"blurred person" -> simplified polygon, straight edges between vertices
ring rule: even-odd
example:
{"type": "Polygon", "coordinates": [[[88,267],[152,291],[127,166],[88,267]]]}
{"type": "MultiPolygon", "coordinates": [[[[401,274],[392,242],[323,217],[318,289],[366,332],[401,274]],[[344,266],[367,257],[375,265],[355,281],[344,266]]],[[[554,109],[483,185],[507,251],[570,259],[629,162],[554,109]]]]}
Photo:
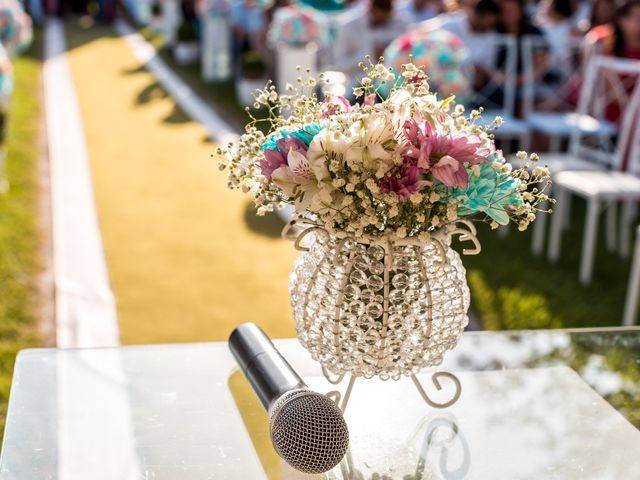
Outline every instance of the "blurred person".
{"type": "Polygon", "coordinates": [[[541,13],[537,20],[540,29],[543,33],[548,44],[552,55],[551,62],[556,64],[559,69],[563,67],[557,64],[570,56],[571,42],[575,32],[574,16],[576,9],[576,4],[571,0],[543,0],[541,8],[541,13]]]}
{"type": "MultiPolygon", "coordinates": [[[[589,32],[588,38],[595,43],[594,47],[599,53],[616,57],[640,61],[640,0],[626,0],[621,3],[614,12],[613,19],[610,24],[597,26],[589,32]]],[[[608,120],[614,122],[621,122],[622,112],[628,96],[632,93],[638,78],[634,75],[620,75],[619,78],[606,80],[610,85],[610,94],[605,111],[605,115],[608,120]],[[621,87],[625,90],[626,96],[617,94],[621,87]]]]}
{"type": "Polygon", "coordinates": [[[409,24],[416,24],[430,19],[444,12],[445,9],[442,0],[405,0],[399,2],[396,10],[397,14],[409,24]]]}
{"type": "Polygon", "coordinates": [[[589,32],[591,39],[599,42],[599,49],[602,53],[618,57],[631,59],[640,60],[640,0],[626,0],[618,6],[614,13],[611,23],[597,27],[589,32]]]}
{"type": "Polygon", "coordinates": [[[382,54],[384,50],[392,41],[403,33],[407,28],[408,24],[393,11],[393,0],[371,0],[369,11],[369,21],[373,43],[373,47],[376,57],[382,54]]]}
{"type": "MultiPolygon", "coordinates": [[[[522,42],[525,37],[536,37],[540,46],[534,50],[534,77],[539,79],[543,77],[548,68],[548,48],[545,40],[542,31],[533,24],[529,15],[526,10],[525,0],[503,0],[499,3],[500,14],[496,31],[501,34],[512,35],[516,40],[516,71],[511,73],[506,71],[505,66],[508,54],[507,46],[500,46],[493,57],[495,63],[490,67],[476,72],[474,87],[477,91],[483,90],[490,85],[494,87],[489,89],[491,93],[486,98],[486,102],[500,108],[504,102],[504,87],[506,83],[508,74],[515,74],[516,99],[522,98],[522,88],[525,82],[524,67],[521,52],[523,51],[522,42]]],[[[516,105],[515,115],[519,114],[519,105],[516,105]]]]}
{"type": "Polygon", "coordinates": [[[427,31],[442,29],[454,34],[460,39],[469,51],[469,61],[477,69],[483,69],[493,67],[495,50],[495,42],[490,34],[495,32],[499,17],[500,11],[498,4],[493,0],[478,0],[473,3],[470,3],[460,10],[452,13],[443,14],[420,24],[419,29],[427,31]]]}
{"type": "Polygon", "coordinates": [[[251,50],[259,50],[264,44],[264,38],[266,31],[267,23],[264,8],[259,4],[257,0],[232,0],[231,9],[231,21],[234,34],[234,50],[237,58],[244,52],[251,50]]]}
{"type": "Polygon", "coordinates": [[[591,8],[591,13],[589,19],[589,28],[593,29],[597,27],[610,24],[613,21],[616,9],[614,0],[594,0],[593,4],[591,8]]]}
{"type": "MultiPolygon", "coordinates": [[[[522,41],[525,37],[534,38],[538,40],[540,44],[546,45],[546,40],[542,31],[536,26],[533,23],[525,8],[525,0],[501,0],[500,4],[500,17],[497,28],[498,33],[511,35],[515,37],[517,42],[517,58],[516,71],[517,79],[516,83],[520,86],[523,82],[523,64],[521,52],[522,52],[522,41]]],[[[541,49],[537,49],[536,56],[534,60],[534,66],[536,70],[540,70],[545,67],[544,63],[547,56],[546,48],[541,49]]],[[[504,48],[499,51],[497,56],[496,67],[502,66],[506,60],[507,51],[504,48]]]]}

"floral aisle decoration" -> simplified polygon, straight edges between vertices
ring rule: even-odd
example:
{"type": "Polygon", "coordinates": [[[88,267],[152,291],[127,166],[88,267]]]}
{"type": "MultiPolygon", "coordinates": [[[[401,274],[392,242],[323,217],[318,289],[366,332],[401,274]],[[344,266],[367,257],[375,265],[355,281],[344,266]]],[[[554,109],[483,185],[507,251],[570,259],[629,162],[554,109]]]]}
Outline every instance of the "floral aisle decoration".
{"type": "Polygon", "coordinates": [[[294,239],[301,253],[290,279],[290,293],[299,341],[322,366],[327,378],[337,381],[351,373],[342,408],[357,377],[391,379],[411,376],[424,399],[432,406],[449,406],[460,394],[460,383],[454,375],[443,371],[433,374],[433,382],[440,389],[439,377],[446,376],[455,383],[455,392],[449,402],[432,402],[415,375],[424,367],[440,365],[444,354],[455,346],[468,321],[469,292],[460,255],[450,247],[453,235],[473,244],[462,252],[471,255],[481,251],[473,221],[487,222],[492,228],[512,223],[524,231],[540,212],[538,206],[549,199],[545,191],[550,182],[548,168],[538,165],[538,155],[519,152],[516,159],[523,164],[516,169],[495,146],[492,131],[502,123],[498,117],[488,126],[481,119],[481,109],[467,115],[452,97],[441,99],[431,90],[425,72],[410,63],[403,65],[398,76],[392,67],[369,62],[360,86],[353,90],[359,103],[352,105],[343,97],[316,98],[317,80],[297,78],[297,84],[280,93],[270,84],[256,95],[254,107],[268,111],[266,120],[252,119],[239,141],[219,150],[221,168],[228,173],[228,187],[251,194],[260,216],[290,203],[296,213],[283,234],[294,239]],[[389,94],[382,97],[378,91],[386,86],[389,94]],[[267,134],[257,127],[266,122],[267,134]]]}
{"type": "Polygon", "coordinates": [[[288,83],[295,83],[297,76],[296,67],[300,66],[314,75],[318,65],[318,52],[322,31],[316,17],[317,13],[307,8],[301,8],[295,4],[276,9],[273,20],[268,32],[267,38],[270,48],[274,50],[276,59],[276,78],[278,89],[284,91],[288,83]]]}
{"type": "Polygon", "coordinates": [[[269,45],[274,49],[284,45],[294,48],[302,48],[310,43],[319,41],[320,33],[320,27],[312,12],[294,5],[282,7],[276,9],[273,20],[268,32],[268,37],[269,45]]]}
{"type": "Polygon", "coordinates": [[[24,10],[20,2],[16,0],[0,0],[0,41],[6,50],[8,54],[12,57],[20,54],[27,50],[31,43],[33,38],[33,28],[31,18],[24,10]]]}
{"type": "Polygon", "coordinates": [[[401,73],[402,65],[411,62],[419,66],[425,71],[429,78],[430,87],[434,90],[446,95],[456,95],[458,103],[469,94],[470,89],[469,80],[471,76],[468,52],[463,43],[456,35],[444,30],[423,31],[418,29],[402,35],[392,42],[384,51],[384,58],[394,69],[397,74],[401,73]]]}

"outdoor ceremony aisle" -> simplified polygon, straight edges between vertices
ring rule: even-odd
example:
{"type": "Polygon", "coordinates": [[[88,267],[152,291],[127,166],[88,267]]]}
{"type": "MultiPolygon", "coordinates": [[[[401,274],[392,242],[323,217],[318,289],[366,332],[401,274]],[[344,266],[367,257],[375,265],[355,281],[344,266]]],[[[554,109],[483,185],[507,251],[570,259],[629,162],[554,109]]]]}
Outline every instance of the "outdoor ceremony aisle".
{"type": "Polygon", "coordinates": [[[276,218],[256,220],[248,198],[226,189],[224,174],[218,171],[215,159],[211,157],[216,146],[206,141],[206,130],[187,118],[131,53],[124,40],[105,27],[96,26],[86,29],[67,23],[68,58],[77,92],[86,135],[99,220],[111,282],[115,295],[123,343],[151,343],[226,339],[234,325],[242,321],[256,321],[273,337],[293,336],[294,332],[287,294],[287,277],[295,257],[293,246],[279,239],[280,220],[276,218]]]}

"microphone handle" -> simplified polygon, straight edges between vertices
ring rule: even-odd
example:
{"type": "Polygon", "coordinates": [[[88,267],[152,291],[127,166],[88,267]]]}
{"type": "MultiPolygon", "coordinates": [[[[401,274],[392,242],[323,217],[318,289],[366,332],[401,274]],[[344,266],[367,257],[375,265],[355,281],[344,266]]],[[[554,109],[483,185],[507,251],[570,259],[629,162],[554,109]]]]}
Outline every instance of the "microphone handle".
{"type": "Polygon", "coordinates": [[[238,364],[258,397],[264,408],[268,411],[273,403],[285,393],[295,389],[306,388],[306,384],[302,380],[278,351],[262,329],[253,323],[245,323],[238,326],[229,337],[229,347],[238,364]]]}

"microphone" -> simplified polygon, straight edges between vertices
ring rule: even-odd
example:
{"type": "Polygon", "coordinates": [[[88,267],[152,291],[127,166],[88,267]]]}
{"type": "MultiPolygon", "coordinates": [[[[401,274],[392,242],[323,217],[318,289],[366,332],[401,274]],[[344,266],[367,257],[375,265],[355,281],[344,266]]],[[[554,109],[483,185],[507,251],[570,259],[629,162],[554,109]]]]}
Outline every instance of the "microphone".
{"type": "Polygon", "coordinates": [[[245,323],[238,326],[229,336],[229,347],[238,364],[264,407],[268,412],[270,420],[270,434],[273,445],[278,455],[290,465],[301,472],[315,474],[323,473],[335,467],[345,455],[349,441],[349,433],[341,411],[333,401],[324,395],[310,390],[279,352],[260,327],[252,323],[245,323]]]}

